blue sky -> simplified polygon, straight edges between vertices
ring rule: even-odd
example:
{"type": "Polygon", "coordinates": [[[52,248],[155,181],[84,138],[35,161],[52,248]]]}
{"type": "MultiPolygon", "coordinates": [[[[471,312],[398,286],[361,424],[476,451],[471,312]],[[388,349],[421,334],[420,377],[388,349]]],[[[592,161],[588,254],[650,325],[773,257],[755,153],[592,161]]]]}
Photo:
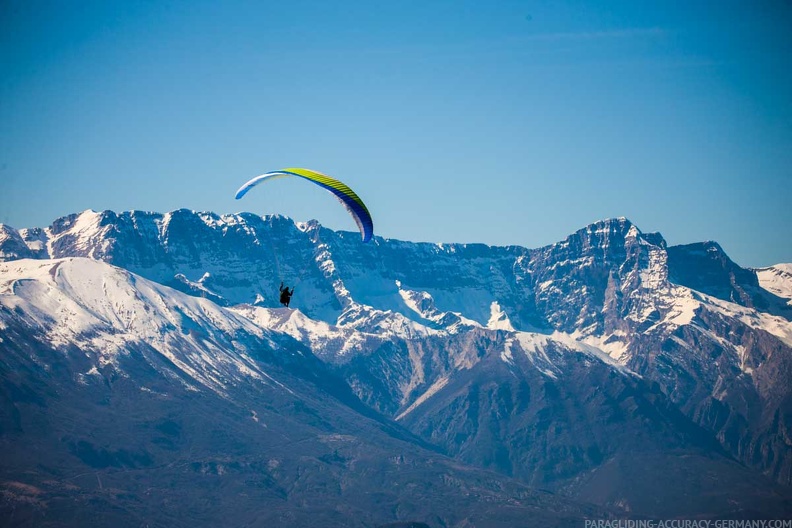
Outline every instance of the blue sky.
{"type": "Polygon", "coordinates": [[[269,170],[292,166],[312,168],[344,180],[365,200],[374,215],[376,235],[416,241],[466,242],[537,247],[560,240],[591,221],[625,215],[645,231],[661,231],[671,245],[714,239],[742,266],[760,266],[792,261],[792,9],[788,2],[539,2],[533,1],[273,2],[65,1],[45,2],[9,0],[0,4],[0,221],[16,227],[46,226],[58,216],[86,209],[170,211],[179,208],[228,212],[282,213],[301,221],[315,218],[330,228],[355,230],[354,222],[330,195],[301,181],[278,180],[235,202],[232,195],[246,179],[269,170]]]}

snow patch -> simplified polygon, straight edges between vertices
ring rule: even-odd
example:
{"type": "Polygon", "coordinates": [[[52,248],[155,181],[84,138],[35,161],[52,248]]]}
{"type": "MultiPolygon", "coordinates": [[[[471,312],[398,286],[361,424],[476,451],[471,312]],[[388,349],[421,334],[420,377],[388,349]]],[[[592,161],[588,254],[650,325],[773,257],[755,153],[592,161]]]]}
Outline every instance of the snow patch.
{"type": "Polygon", "coordinates": [[[624,365],[612,357],[598,346],[576,339],[575,334],[568,334],[556,331],[550,336],[553,340],[562,344],[568,349],[576,352],[585,354],[598,359],[625,374],[639,376],[624,365]]]}
{"type": "Polygon", "coordinates": [[[575,338],[588,345],[592,346],[606,354],[620,365],[624,366],[628,362],[630,358],[627,345],[628,337],[623,331],[616,331],[609,335],[596,336],[592,335],[588,335],[584,337],[572,334],[575,338]]]}
{"type": "Polygon", "coordinates": [[[766,268],[757,269],[756,271],[759,283],[762,288],[777,296],[787,299],[787,306],[792,306],[792,264],[780,264],[766,268]]]}
{"type": "Polygon", "coordinates": [[[676,326],[682,326],[691,324],[695,317],[697,312],[701,307],[701,302],[696,299],[688,289],[676,288],[678,294],[674,296],[674,302],[667,314],[664,321],[676,326]]]}
{"type": "Polygon", "coordinates": [[[505,342],[504,349],[501,353],[501,359],[510,364],[514,365],[514,344],[518,345],[520,349],[525,355],[536,367],[541,372],[545,375],[554,379],[557,379],[560,370],[547,354],[547,345],[550,341],[549,337],[541,334],[522,332],[516,332],[513,337],[505,342]]]}
{"type": "Polygon", "coordinates": [[[512,331],[516,331],[507,315],[502,309],[497,301],[493,301],[490,306],[490,318],[486,326],[491,329],[512,331]]]}
{"type": "Polygon", "coordinates": [[[702,294],[702,296],[706,301],[706,308],[727,317],[735,317],[747,326],[757,330],[763,330],[776,337],[788,346],[792,347],[792,322],[781,317],[758,311],[757,310],[702,294]]]}

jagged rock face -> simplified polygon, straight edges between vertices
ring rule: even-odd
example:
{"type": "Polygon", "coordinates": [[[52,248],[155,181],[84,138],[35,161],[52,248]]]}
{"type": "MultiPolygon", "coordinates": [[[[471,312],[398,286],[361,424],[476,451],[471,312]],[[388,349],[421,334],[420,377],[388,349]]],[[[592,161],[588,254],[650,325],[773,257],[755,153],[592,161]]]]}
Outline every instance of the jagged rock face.
{"type": "MultiPolygon", "coordinates": [[[[701,513],[683,497],[696,496],[695,489],[668,483],[686,474],[685,461],[702,474],[717,475],[725,482],[707,511],[723,514],[740,481],[765,491],[772,489],[756,474],[764,473],[787,485],[792,482],[789,424],[792,410],[787,380],[792,376],[792,273],[783,267],[747,271],[734,264],[715,243],[668,248],[660,234],[645,234],[624,218],[596,222],[556,244],[537,249],[461,244],[421,244],[377,238],[363,245],[356,234],[332,232],[312,223],[298,225],[285,218],[197,213],[183,210],[170,213],[84,213],[60,220],[43,232],[10,232],[0,244],[3,259],[74,255],[101,259],[187,293],[229,307],[258,326],[289,334],[331,366],[364,402],[463,460],[600,503],[658,514],[675,514],[661,505],[679,504],[676,514],[701,513]],[[299,311],[277,312],[277,284],[282,279],[298,288],[292,304],[299,311]],[[666,477],[625,491],[644,463],[666,477]],[[743,474],[727,461],[730,456],[754,470],[743,474]],[[664,499],[646,502],[653,493],[664,499]]],[[[755,508],[758,495],[745,492],[744,508],[755,508]]]]}
{"type": "Polygon", "coordinates": [[[551,328],[571,333],[575,331],[595,335],[608,334],[629,329],[628,318],[640,308],[642,287],[662,287],[667,281],[665,243],[658,235],[644,235],[626,219],[616,219],[597,223],[579,231],[562,242],[532,252],[525,266],[533,281],[537,308],[551,328]]]}

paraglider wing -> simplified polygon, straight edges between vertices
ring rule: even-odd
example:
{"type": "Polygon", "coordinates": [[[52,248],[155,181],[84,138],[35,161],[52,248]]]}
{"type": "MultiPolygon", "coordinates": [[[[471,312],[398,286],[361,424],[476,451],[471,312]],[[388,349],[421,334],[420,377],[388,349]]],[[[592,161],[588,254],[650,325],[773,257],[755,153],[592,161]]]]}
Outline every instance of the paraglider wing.
{"type": "Polygon", "coordinates": [[[253,187],[265,181],[290,176],[303,178],[316,184],[332,193],[350,213],[360,230],[363,242],[367,242],[373,237],[373,220],[365,204],[348,186],[338,180],[312,170],[301,168],[289,168],[280,170],[269,172],[253,178],[246,183],[237,191],[235,198],[240,199],[253,187]]]}
{"type": "Polygon", "coordinates": [[[235,199],[241,199],[250,189],[266,180],[271,180],[290,176],[294,175],[280,171],[273,171],[254,177],[243,185],[235,194],[235,199]]]}

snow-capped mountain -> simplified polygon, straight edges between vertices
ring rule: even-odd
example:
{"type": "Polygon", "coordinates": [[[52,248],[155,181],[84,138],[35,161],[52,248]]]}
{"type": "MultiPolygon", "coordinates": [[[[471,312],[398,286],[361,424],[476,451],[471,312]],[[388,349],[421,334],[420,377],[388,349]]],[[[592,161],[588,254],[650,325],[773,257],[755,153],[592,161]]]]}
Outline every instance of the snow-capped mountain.
{"type": "MultiPolygon", "coordinates": [[[[197,352],[169,360],[187,383],[223,398],[225,383],[242,386],[272,373],[251,362],[250,341],[293,351],[284,356],[317,379],[337,375],[360,400],[461,461],[588,501],[643,515],[785,515],[792,481],[792,402],[787,380],[792,372],[792,265],[755,270],[740,268],[714,242],[669,247],[658,233],[643,233],[624,217],[591,224],[556,244],[537,249],[466,244],[427,244],[377,238],[363,245],[355,234],[326,230],[315,222],[301,224],[280,216],[222,215],[181,210],[168,213],[89,211],[60,219],[47,229],[0,229],[0,257],[10,280],[17,281],[4,314],[44,329],[54,316],[60,325],[36,337],[36,342],[92,350],[112,371],[126,372],[114,362],[136,343],[197,352]],[[82,256],[117,266],[105,268],[141,283],[140,302],[158,307],[173,295],[195,305],[188,320],[201,320],[208,339],[177,333],[179,317],[158,313],[154,321],[170,321],[171,326],[158,327],[141,315],[100,324],[109,304],[142,315],[133,301],[115,301],[96,287],[88,299],[59,313],[55,290],[43,287],[48,272],[61,277],[64,260],[41,260],[41,270],[30,272],[37,259],[60,259],[82,256]],[[297,287],[291,310],[278,308],[277,291],[280,281],[297,287]],[[35,288],[29,299],[49,299],[47,308],[22,300],[24,288],[35,288]],[[222,313],[225,326],[215,326],[215,311],[222,313]],[[232,358],[216,364],[217,349],[232,358]],[[112,332],[97,332],[101,324],[111,324],[112,332]],[[20,273],[39,277],[27,284],[20,273]],[[697,491],[710,490],[706,500],[697,491]]],[[[79,260],[81,267],[101,264],[79,260]]]]}
{"type": "Polygon", "coordinates": [[[782,264],[756,270],[758,280],[761,287],[768,292],[785,301],[784,305],[788,310],[792,308],[792,264],[782,264]]]}

